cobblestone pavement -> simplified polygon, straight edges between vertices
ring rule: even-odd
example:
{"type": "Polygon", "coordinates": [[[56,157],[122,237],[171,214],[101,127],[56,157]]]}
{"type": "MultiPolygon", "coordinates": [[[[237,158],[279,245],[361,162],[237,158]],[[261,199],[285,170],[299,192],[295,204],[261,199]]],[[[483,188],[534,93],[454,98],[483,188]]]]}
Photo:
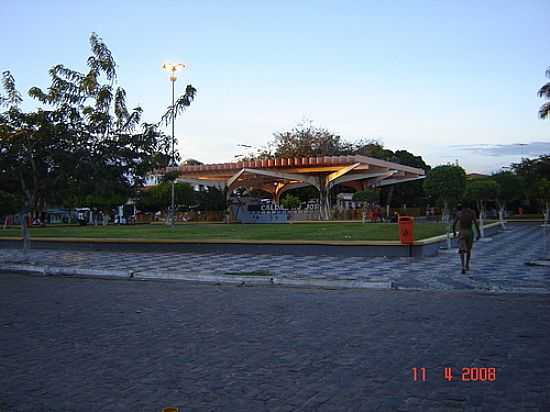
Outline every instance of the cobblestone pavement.
{"type": "MultiPolygon", "coordinates": [[[[181,253],[176,252],[164,253],[99,252],[81,251],[36,250],[32,253],[31,262],[43,265],[66,266],[105,269],[128,269],[138,273],[149,272],[160,278],[176,278],[184,273],[221,274],[228,272],[267,270],[274,274],[295,278],[306,277],[371,280],[392,280],[397,287],[446,290],[461,289],[476,289],[509,292],[531,291],[550,292],[550,267],[529,267],[525,264],[544,255],[542,229],[537,225],[509,225],[509,230],[495,235],[491,242],[479,242],[474,245],[471,278],[461,274],[458,253],[451,253],[429,258],[410,258],[307,256],[244,254],[181,253]]],[[[9,249],[0,249],[0,262],[16,262],[22,259],[20,251],[9,249]]]]}
{"type": "Polygon", "coordinates": [[[534,411],[550,411],[550,358],[547,351],[550,334],[550,300],[547,295],[487,294],[469,292],[365,290],[331,291],[283,288],[211,286],[180,282],[134,282],[110,280],[40,277],[0,274],[0,411],[160,411],[162,407],[177,406],[182,411],[534,411]],[[496,381],[461,381],[459,371],[469,367],[496,368],[496,381]],[[427,368],[427,382],[414,382],[411,368],[427,368]],[[443,371],[445,367],[453,368],[454,381],[446,382],[443,371]]]}

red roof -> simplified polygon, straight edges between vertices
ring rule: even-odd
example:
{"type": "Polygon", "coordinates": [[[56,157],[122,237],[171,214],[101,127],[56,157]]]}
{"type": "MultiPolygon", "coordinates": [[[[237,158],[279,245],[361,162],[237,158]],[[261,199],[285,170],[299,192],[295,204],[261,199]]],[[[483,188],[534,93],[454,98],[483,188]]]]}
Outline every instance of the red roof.
{"type": "Polygon", "coordinates": [[[321,157],[306,157],[284,158],[278,158],[266,160],[257,160],[210,164],[193,166],[191,165],[180,166],[179,170],[183,173],[188,172],[197,172],[219,170],[239,170],[245,168],[277,168],[321,166],[331,166],[352,163],[356,160],[354,156],[323,156],[321,157]]]}

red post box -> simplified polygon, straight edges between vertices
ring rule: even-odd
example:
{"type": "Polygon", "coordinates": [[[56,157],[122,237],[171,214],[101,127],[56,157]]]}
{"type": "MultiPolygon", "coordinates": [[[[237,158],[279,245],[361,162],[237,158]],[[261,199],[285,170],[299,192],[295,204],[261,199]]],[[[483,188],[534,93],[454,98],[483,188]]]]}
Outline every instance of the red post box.
{"type": "Polygon", "coordinates": [[[398,222],[399,226],[400,242],[403,244],[407,244],[411,245],[414,241],[413,229],[414,225],[414,218],[410,216],[400,216],[398,222]]]}

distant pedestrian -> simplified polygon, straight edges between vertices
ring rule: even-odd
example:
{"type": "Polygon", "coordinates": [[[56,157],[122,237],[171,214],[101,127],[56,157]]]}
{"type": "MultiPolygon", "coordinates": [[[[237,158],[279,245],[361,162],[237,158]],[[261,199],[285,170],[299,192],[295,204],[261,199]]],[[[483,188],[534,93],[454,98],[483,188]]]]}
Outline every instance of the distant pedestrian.
{"type": "Polygon", "coordinates": [[[456,238],[456,224],[459,223],[459,232],[458,241],[459,251],[462,268],[462,274],[464,274],[470,270],[471,250],[472,250],[474,237],[473,230],[473,226],[475,225],[477,232],[477,241],[480,237],[480,231],[475,212],[470,207],[464,207],[461,203],[457,207],[457,211],[453,226],[453,234],[456,238]]]}

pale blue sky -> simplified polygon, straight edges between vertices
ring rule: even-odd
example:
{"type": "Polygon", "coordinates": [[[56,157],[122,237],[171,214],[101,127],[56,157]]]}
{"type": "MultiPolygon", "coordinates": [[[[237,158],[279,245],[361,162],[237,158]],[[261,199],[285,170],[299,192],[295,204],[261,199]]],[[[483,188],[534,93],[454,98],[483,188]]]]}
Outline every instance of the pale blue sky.
{"type": "Polygon", "coordinates": [[[181,92],[189,82],[198,89],[197,99],[176,124],[180,150],[185,158],[192,157],[205,162],[229,161],[242,152],[237,143],[263,147],[275,131],[290,128],[307,118],[348,138],[377,138],[391,149],[405,148],[423,156],[432,166],[457,159],[469,171],[485,172],[498,169],[523,155],[550,153],[550,122],[537,119],[537,111],[542,102],[535,93],[546,80],[543,73],[550,64],[550,2],[546,0],[504,1],[252,1],[42,1],[2,3],[0,70],[12,70],[19,88],[25,92],[33,85],[48,87],[47,69],[58,63],[84,71],[90,32],[95,31],[104,39],[117,59],[120,84],[127,89],[129,103],[143,106],[145,121],[157,121],[170,99],[169,81],[160,68],[162,62],[175,61],[190,65],[179,77],[176,86],[181,92]],[[479,144],[502,145],[490,150],[479,150],[479,144]],[[537,143],[529,146],[507,146],[516,143],[537,143]]]}

